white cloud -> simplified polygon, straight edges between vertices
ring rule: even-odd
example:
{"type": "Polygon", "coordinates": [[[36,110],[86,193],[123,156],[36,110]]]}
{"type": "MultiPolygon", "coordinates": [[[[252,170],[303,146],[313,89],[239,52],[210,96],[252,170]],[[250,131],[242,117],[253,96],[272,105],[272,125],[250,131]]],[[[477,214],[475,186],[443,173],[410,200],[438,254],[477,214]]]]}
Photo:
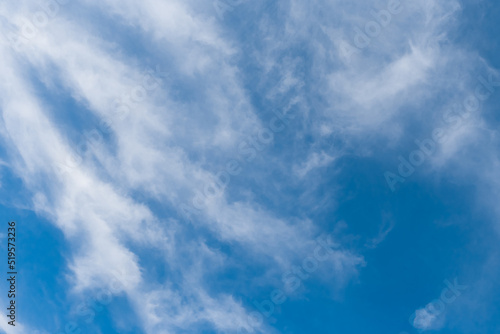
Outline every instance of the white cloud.
{"type": "MultiPolygon", "coordinates": [[[[98,28],[89,27],[88,17],[72,16],[72,9],[62,12],[15,53],[4,39],[0,49],[4,56],[0,72],[5,79],[0,83],[3,137],[8,147],[11,167],[32,193],[34,209],[60,228],[72,246],[72,253],[66,256],[74,294],[109,288],[115,274],[121,272],[123,288],[148,333],[174,332],[179,328],[194,328],[201,323],[209,323],[222,332],[234,330],[245,322],[247,311],[230,294],[206,292],[202,273],[223,270],[224,265],[196,264],[189,263],[201,255],[217,259],[220,255],[209,250],[203,242],[191,244],[194,250],[183,244],[186,237],[184,222],[178,222],[176,214],[158,215],[149,204],[159,202],[173,209],[191,198],[198,189],[213,178],[213,172],[205,166],[208,159],[217,153],[214,165],[231,157],[237,143],[262,126],[240,81],[238,69],[231,63],[235,48],[222,37],[212,19],[198,15],[182,2],[85,1],[87,11],[104,9],[110,18],[120,17],[126,25],[139,28],[145,39],[163,46],[160,56],[170,56],[173,75],[182,77],[193,85],[200,98],[181,100],[172,90],[173,79],[162,78],[164,86],[133,105],[132,111],[124,116],[116,113],[117,102],[124,94],[129,96],[142,81],[143,70],[137,59],[129,58],[114,44],[97,36],[98,28]],[[60,129],[61,113],[73,113],[75,110],[59,110],[40,94],[30,80],[37,76],[50,95],[72,97],[79,111],[97,120],[91,128],[102,132],[98,121],[108,119],[111,125],[111,140],[98,142],[88,147],[81,160],[72,158],[80,145],[60,129]],[[150,282],[138,252],[145,249],[163,254],[167,266],[177,280],[187,279],[191,285],[173,289],[174,277],[165,282],[150,282]],[[141,201],[132,196],[133,191],[145,194],[146,199],[141,201]]],[[[254,254],[257,261],[270,261],[283,267],[298,257],[311,241],[316,229],[307,221],[289,222],[253,202],[231,202],[225,195],[208,203],[197,223],[209,229],[222,242],[235,243],[254,254]]],[[[2,5],[1,10],[12,20],[4,24],[12,28],[23,26],[16,19],[38,10],[31,2],[25,1],[18,8],[2,5]]],[[[282,91],[301,83],[290,75],[282,83],[282,91]]],[[[345,260],[335,266],[341,278],[345,260]]]]}
{"type": "Polygon", "coordinates": [[[415,317],[412,325],[417,329],[426,330],[437,330],[442,328],[444,324],[443,317],[440,313],[434,311],[432,305],[433,304],[428,304],[425,308],[419,309],[415,312],[415,317]]]}
{"type": "Polygon", "coordinates": [[[301,179],[305,176],[311,171],[317,168],[328,166],[335,158],[331,156],[324,152],[316,153],[318,152],[313,152],[310,156],[307,161],[303,163],[299,166],[295,168],[295,172],[301,179]]]}
{"type": "MultiPolygon", "coordinates": [[[[175,211],[181,203],[190,203],[195,194],[213,179],[215,172],[234,156],[238,144],[262,126],[260,111],[254,109],[236,62],[241,46],[231,40],[215,18],[203,15],[194,7],[195,1],[101,1],[85,0],[61,12],[16,54],[4,39],[0,50],[4,58],[0,67],[1,81],[2,134],[12,160],[9,164],[32,192],[34,209],[47,217],[62,230],[74,248],[68,259],[74,293],[108,287],[116,272],[123,274],[123,288],[149,333],[175,332],[179,329],[192,331],[198,324],[211,323],[218,331],[233,331],[246,322],[247,312],[231,294],[209,292],[203,281],[204,273],[223,270],[226,263],[223,253],[207,246],[201,236],[208,230],[219,242],[238,245],[263,263],[272,263],[266,274],[272,276],[303,255],[318,229],[309,219],[288,219],[251,200],[233,200],[226,194],[209,199],[192,226],[194,235],[187,235],[187,222],[180,221],[175,211]],[[132,29],[140,36],[147,53],[152,53],[169,72],[158,89],[152,90],[139,102],[128,102],[131,111],[124,116],[116,112],[124,96],[127,100],[144,80],[143,59],[129,55],[98,26],[91,26],[90,17],[77,15],[79,8],[87,13],[100,12],[112,23],[111,30],[121,32],[132,29]],[[40,95],[30,81],[33,76],[39,77],[49,94],[71,96],[79,111],[95,122],[89,126],[103,135],[99,122],[105,119],[110,122],[110,138],[88,146],[80,162],[76,161],[61,174],[54,168],[66,165],[78,147],[60,130],[59,117],[75,110],[58,110],[40,95]],[[150,281],[139,254],[145,248],[161,254],[171,276],[166,282],[150,281]],[[171,213],[159,214],[154,206],[159,204],[171,213]],[[189,283],[177,285],[183,279],[189,283]],[[176,87],[180,82],[187,87],[176,87]]],[[[339,130],[369,146],[373,134],[397,142],[403,134],[405,117],[419,107],[425,98],[452,92],[458,95],[471,85],[463,82],[455,88],[439,80],[457,69],[458,60],[474,60],[462,71],[469,73],[477,59],[454,46],[446,46],[446,31],[458,9],[457,1],[442,2],[426,0],[416,3],[404,3],[405,8],[367,49],[354,55],[348,63],[339,53],[339,42],[352,40],[352,26],[367,23],[370,6],[385,7],[386,3],[334,1],[293,2],[279,6],[287,18],[284,25],[273,24],[269,12],[256,25],[260,33],[267,35],[261,50],[254,50],[253,54],[264,75],[280,76],[278,82],[264,96],[271,101],[294,93],[293,102],[303,106],[292,135],[299,141],[307,131],[322,139],[339,130]],[[311,47],[311,74],[301,73],[302,59],[284,55],[280,52],[293,47],[297,41],[311,47]],[[317,108],[303,96],[306,88],[326,103],[317,108]],[[321,7],[327,18],[318,22],[313,12],[321,7]],[[311,37],[307,28],[313,26],[318,33],[311,37]]],[[[285,180],[303,179],[316,169],[334,164],[342,152],[328,153],[319,146],[311,146],[299,154],[301,163],[292,166],[285,180]]],[[[19,8],[3,3],[0,8],[5,17],[2,26],[11,29],[22,28],[21,18],[39,9],[30,1],[21,1],[19,8]]],[[[358,256],[342,251],[332,264],[339,281],[350,279],[363,261],[358,256]]],[[[441,148],[440,159],[447,160],[459,153],[461,141],[476,135],[472,125],[456,132],[451,140],[441,148]]],[[[416,312],[415,327],[425,329],[438,327],[439,318],[424,308],[416,312]]],[[[374,247],[384,239],[393,227],[383,226],[369,246],[374,247]]],[[[258,83],[265,88],[273,80],[264,78],[258,83]]],[[[435,111],[425,110],[429,119],[435,111]]]]}

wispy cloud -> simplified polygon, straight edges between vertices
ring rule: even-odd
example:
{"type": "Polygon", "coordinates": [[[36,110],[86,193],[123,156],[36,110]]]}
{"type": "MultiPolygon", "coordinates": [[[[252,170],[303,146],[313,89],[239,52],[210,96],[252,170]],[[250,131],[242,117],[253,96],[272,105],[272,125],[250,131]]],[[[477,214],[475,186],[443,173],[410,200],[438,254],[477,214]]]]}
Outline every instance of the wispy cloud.
{"type": "MultiPolygon", "coordinates": [[[[145,333],[179,333],[212,330],[227,333],[250,327],[249,322],[254,311],[242,297],[280,281],[280,276],[306,255],[331,222],[317,222],[330,198],[315,194],[322,184],[331,184],[333,194],[340,181],[335,179],[344,157],[351,155],[382,160],[403,144],[408,132],[416,135],[439,124],[434,114],[451,106],[475,85],[469,78],[479,68],[494,72],[480,57],[451,42],[448,34],[461,10],[460,2],[427,0],[412,3],[405,1],[290,1],[268,5],[234,2],[222,17],[211,1],[201,4],[196,1],[116,0],[52,1],[43,6],[28,0],[0,5],[2,29],[0,75],[0,137],[5,150],[0,166],[20,178],[31,197],[27,207],[59,228],[68,244],[63,281],[69,284],[64,293],[81,304],[107,291],[115,299],[123,297],[145,333]],[[234,160],[242,169],[221,192],[211,195],[209,188],[234,160]],[[341,46],[347,42],[355,46],[359,28],[371,37],[369,43],[346,57],[341,46]],[[221,288],[219,278],[231,274],[234,280],[221,288]],[[368,33],[373,21],[382,27],[377,34],[368,33]],[[285,124],[283,132],[272,129],[279,121],[285,124]],[[341,145],[330,144],[341,133],[341,145]],[[391,22],[380,22],[387,11],[391,22]],[[186,206],[194,214],[186,220],[186,206]],[[233,31],[227,25],[240,20],[233,31]],[[272,139],[254,142],[272,133],[272,139]],[[293,114],[293,122],[282,119],[293,114]],[[119,287],[113,286],[119,275],[119,287]]],[[[430,169],[441,172],[471,156],[460,149],[471,138],[498,139],[477,113],[466,126],[456,130],[431,160],[430,169]]],[[[344,288],[365,263],[363,255],[340,246],[333,259],[323,270],[322,284],[344,288]]],[[[425,307],[416,311],[415,328],[430,329],[443,327],[442,318],[425,307]]],[[[388,217],[365,246],[374,249],[389,235],[396,223],[388,217]]],[[[484,179],[497,180],[494,168],[483,168],[484,179]]],[[[466,174],[477,168],[465,162],[459,171],[466,174]]],[[[498,166],[498,156],[489,151],[488,162],[498,166]]],[[[275,330],[267,323],[260,329],[270,334],[275,330]]],[[[73,310],[70,315],[79,318],[84,311],[73,310]]]]}

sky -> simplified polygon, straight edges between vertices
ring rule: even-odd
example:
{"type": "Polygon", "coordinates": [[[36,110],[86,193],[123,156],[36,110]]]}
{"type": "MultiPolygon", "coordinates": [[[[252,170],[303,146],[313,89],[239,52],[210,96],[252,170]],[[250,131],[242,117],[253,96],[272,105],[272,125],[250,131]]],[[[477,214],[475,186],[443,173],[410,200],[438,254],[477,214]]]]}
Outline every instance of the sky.
{"type": "Polygon", "coordinates": [[[329,334],[500,333],[500,132],[500,85],[499,2],[490,0],[282,0],[99,0],[23,0],[0,2],[0,257],[1,334],[175,334],[198,333],[329,334]],[[15,255],[15,297],[10,297],[8,259],[15,255]],[[15,301],[15,319],[7,308],[15,301]],[[11,239],[12,221],[17,235],[11,239]]]}

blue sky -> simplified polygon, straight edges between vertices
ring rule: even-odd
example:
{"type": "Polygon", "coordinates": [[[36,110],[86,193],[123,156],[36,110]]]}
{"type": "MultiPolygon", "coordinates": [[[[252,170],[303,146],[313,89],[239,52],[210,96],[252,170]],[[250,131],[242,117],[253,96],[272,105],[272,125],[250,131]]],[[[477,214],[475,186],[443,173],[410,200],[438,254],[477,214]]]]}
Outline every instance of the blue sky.
{"type": "MultiPolygon", "coordinates": [[[[130,333],[138,334],[231,333],[316,333],[321,334],[500,333],[499,156],[500,46],[497,40],[500,4],[493,1],[418,0],[350,1],[143,0],[22,1],[1,3],[0,124],[0,253],[7,259],[7,222],[16,221],[17,292],[16,327],[9,325],[6,315],[0,323],[0,332],[9,334],[130,333]]],[[[7,310],[6,260],[0,271],[0,308],[7,310]]]]}

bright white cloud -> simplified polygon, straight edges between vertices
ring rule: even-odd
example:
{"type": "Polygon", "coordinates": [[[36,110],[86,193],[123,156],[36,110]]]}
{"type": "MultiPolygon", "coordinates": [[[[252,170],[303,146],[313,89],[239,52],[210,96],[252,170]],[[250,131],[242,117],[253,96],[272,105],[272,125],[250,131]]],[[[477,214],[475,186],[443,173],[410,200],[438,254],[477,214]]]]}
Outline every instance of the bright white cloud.
{"type": "MultiPolygon", "coordinates": [[[[182,220],[177,212],[181,204],[191,203],[196,194],[214,179],[217,171],[235,156],[239,144],[264,126],[260,110],[254,107],[237,62],[244,50],[214,17],[200,13],[194,1],[84,1],[78,4],[66,4],[34,36],[14,51],[5,39],[0,50],[4,58],[0,65],[2,121],[1,134],[12,160],[8,163],[33,194],[33,209],[59,227],[73,247],[68,262],[73,293],[109,289],[115,273],[122,273],[122,288],[148,333],[175,333],[208,323],[221,332],[232,332],[247,323],[248,312],[231,293],[210,291],[203,279],[205,274],[226,269],[228,255],[207,245],[205,232],[222,243],[234,245],[253,255],[257,262],[270,266],[263,275],[276,276],[306,252],[319,228],[310,219],[283,217],[250,197],[234,200],[227,192],[207,200],[192,223],[182,220]],[[35,77],[52,98],[62,95],[71,97],[78,111],[93,121],[80,127],[93,134],[94,142],[79,135],[77,141],[61,129],[60,119],[76,110],[60,110],[35,87],[35,77]],[[145,71],[145,60],[127,53],[118,41],[110,40],[114,32],[135,31],[154,60],[158,58],[160,73],[145,71]],[[146,249],[161,255],[168,272],[166,282],[151,278],[139,254],[146,249]],[[109,32],[89,19],[97,11],[109,22],[109,32]],[[168,214],[157,212],[156,205],[167,207],[168,214]],[[109,134],[102,128],[105,120],[109,126],[109,134]],[[88,15],[78,15],[79,8],[88,15]]],[[[442,2],[427,0],[416,3],[403,2],[403,8],[366,49],[356,51],[348,60],[339,47],[344,42],[354,44],[352,26],[364,26],[370,18],[369,7],[386,8],[387,2],[363,3],[295,0],[278,6],[287,20],[283,26],[274,23],[269,12],[255,25],[264,36],[261,50],[254,50],[255,65],[264,76],[257,84],[269,101],[282,100],[292,94],[285,107],[300,106],[295,125],[290,125],[290,142],[303,140],[306,133],[323,139],[340,129],[353,141],[365,142],[387,137],[394,143],[402,137],[405,119],[424,98],[439,94],[457,96],[472,84],[462,83],[454,88],[438,79],[457,70],[457,58],[472,60],[463,73],[469,73],[478,59],[447,44],[446,31],[459,8],[457,1],[442,2]],[[283,54],[284,50],[293,49],[297,41],[311,48],[311,74],[305,75],[301,58],[283,54]],[[326,104],[317,107],[304,96],[307,88],[326,104]],[[317,20],[312,10],[323,7],[327,19],[317,20]],[[304,27],[314,27],[317,33],[311,38],[304,27]],[[264,88],[272,84],[271,75],[281,78],[270,89],[264,88]]],[[[332,153],[313,145],[297,153],[300,163],[290,166],[289,161],[255,161],[255,166],[264,169],[272,162],[290,183],[303,179],[317,169],[335,164],[344,151],[332,153]]],[[[25,29],[23,17],[31,17],[40,9],[31,1],[21,1],[19,5],[1,4],[2,26],[10,31],[25,29]]],[[[331,274],[342,282],[350,280],[364,263],[361,256],[341,250],[331,264],[331,274]]],[[[453,138],[442,147],[438,159],[447,160],[457,154],[462,140],[474,135],[476,122],[453,133],[453,138]]],[[[424,309],[416,311],[415,328],[436,328],[438,317],[424,309]]],[[[382,228],[370,246],[381,243],[393,227],[382,228]]],[[[257,182],[276,182],[265,172],[257,182]]],[[[67,125],[72,131],[81,130],[74,124],[67,125]]],[[[369,156],[370,147],[359,151],[369,156]]]]}

